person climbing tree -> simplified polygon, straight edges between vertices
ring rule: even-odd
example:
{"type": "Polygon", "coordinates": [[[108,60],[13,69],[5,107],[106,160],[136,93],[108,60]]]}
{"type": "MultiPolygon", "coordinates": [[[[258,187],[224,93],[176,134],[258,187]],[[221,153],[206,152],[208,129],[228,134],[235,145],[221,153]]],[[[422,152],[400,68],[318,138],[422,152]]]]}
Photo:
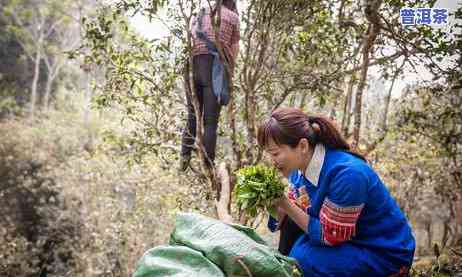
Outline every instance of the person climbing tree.
{"type": "MultiPolygon", "coordinates": [[[[215,158],[215,151],[217,138],[216,134],[221,107],[223,101],[217,97],[217,90],[215,76],[211,76],[214,65],[214,55],[212,55],[217,53],[215,33],[212,25],[212,21],[217,11],[217,6],[211,8],[203,8],[199,16],[195,17],[192,22],[191,29],[193,40],[192,57],[193,55],[193,72],[194,92],[198,99],[204,124],[204,146],[206,151],[208,164],[212,165],[215,158]]],[[[236,4],[233,0],[224,0],[221,7],[220,24],[219,33],[220,41],[229,69],[226,86],[230,83],[238,51],[240,35],[239,32],[239,16],[237,11],[236,4]]],[[[189,165],[196,135],[196,125],[197,121],[194,111],[192,100],[187,96],[188,115],[187,122],[182,138],[182,144],[180,162],[180,170],[185,171],[189,165]]]]}

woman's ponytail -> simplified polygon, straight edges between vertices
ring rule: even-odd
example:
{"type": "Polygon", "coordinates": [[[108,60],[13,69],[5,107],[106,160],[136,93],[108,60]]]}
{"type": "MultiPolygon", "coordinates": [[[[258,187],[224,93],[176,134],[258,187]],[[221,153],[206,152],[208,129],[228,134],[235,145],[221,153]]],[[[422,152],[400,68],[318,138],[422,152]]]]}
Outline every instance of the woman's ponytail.
{"type": "Polygon", "coordinates": [[[337,127],[333,121],[325,117],[321,116],[308,115],[308,121],[309,129],[312,129],[308,133],[312,133],[312,139],[307,139],[313,144],[321,143],[331,148],[336,149],[343,150],[349,152],[354,155],[359,157],[364,160],[366,159],[362,155],[351,149],[350,145],[342,135],[337,127]]]}

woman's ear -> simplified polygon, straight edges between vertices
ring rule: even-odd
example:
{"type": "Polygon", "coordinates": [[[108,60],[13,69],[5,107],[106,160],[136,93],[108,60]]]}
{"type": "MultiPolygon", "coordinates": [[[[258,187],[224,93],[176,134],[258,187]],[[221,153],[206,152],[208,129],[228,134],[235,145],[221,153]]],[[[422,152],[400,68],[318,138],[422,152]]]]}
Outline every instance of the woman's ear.
{"type": "Polygon", "coordinates": [[[310,146],[308,140],[306,138],[302,138],[301,140],[300,138],[299,144],[300,150],[301,150],[303,154],[307,154],[309,152],[309,148],[310,146]]]}

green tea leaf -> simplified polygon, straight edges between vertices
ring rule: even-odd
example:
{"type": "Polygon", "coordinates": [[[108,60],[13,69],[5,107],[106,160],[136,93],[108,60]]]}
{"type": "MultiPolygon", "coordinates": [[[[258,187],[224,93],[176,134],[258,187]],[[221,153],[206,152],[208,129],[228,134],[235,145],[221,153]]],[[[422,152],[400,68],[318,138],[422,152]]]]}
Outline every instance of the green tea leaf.
{"type": "Polygon", "coordinates": [[[258,165],[254,166],[250,166],[242,168],[237,172],[237,181],[234,195],[236,202],[249,216],[254,217],[256,216],[258,212],[268,211],[272,216],[276,216],[276,211],[273,206],[274,200],[283,196],[285,188],[275,168],[271,168],[264,165],[258,165]]]}

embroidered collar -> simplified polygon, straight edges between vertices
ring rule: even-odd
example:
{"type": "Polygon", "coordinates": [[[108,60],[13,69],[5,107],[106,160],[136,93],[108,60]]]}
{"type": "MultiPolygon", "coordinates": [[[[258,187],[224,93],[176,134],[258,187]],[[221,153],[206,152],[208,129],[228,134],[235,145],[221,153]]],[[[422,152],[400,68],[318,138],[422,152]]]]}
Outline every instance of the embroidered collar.
{"type": "Polygon", "coordinates": [[[322,144],[316,144],[314,152],[311,160],[309,163],[304,175],[314,186],[318,186],[319,177],[321,172],[322,166],[324,162],[325,158],[326,150],[324,145],[322,144]]]}

